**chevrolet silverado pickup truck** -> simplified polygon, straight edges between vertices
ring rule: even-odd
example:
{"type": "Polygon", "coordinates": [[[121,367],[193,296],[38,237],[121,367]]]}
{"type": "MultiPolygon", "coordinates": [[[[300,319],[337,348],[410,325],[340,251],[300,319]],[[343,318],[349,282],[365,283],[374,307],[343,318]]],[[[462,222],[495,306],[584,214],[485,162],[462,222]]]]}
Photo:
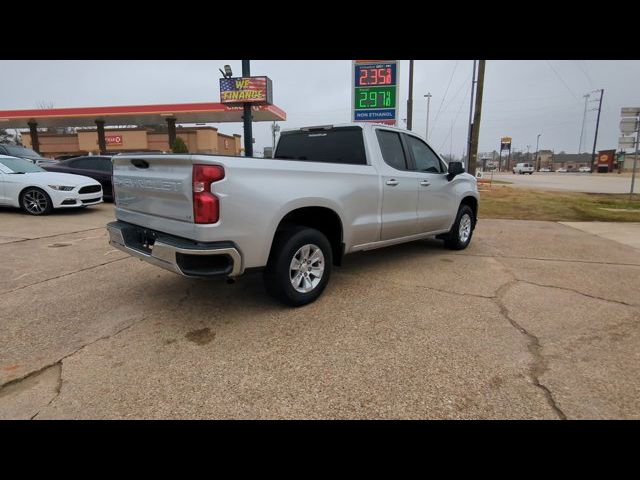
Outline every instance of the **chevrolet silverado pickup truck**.
{"type": "Polygon", "coordinates": [[[382,125],[364,124],[344,124],[283,130],[272,159],[203,154],[125,154],[112,157],[116,221],[107,225],[110,245],[155,265],[188,277],[226,277],[232,279],[250,271],[262,271],[267,292],[289,305],[300,306],[316,300],[327,285],[334,265],[339,266],[345,254],[436,236],[450,249],[465,249],[470,242],[476,224],[479,198],[475,177],[464,172],[462,162],[445,163],[423,139],[412,132],[382,125]]]}

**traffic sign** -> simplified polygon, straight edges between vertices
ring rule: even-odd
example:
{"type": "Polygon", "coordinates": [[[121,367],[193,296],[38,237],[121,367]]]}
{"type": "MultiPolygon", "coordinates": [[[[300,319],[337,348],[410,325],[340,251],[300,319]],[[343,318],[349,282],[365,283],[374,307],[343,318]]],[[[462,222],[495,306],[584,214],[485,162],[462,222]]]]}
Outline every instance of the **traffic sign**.
{"type": "Polygon", "coordinates": [[[621,136],[623,137],[619,137],[618,148],[619,150],[632,149],[635,147],[635,140],[636,140],[634,136],[621,136]]]}
{"type": "Polygon", "coordinates": [[[636,118],[623,118],[620,122],[620,129],[621,133],[626,134],[631,134],[637,132],[639,123],[636,118]]]}
{"type": "Polygon", "coordinates": [[[621,117],[636,117],[640,116],[640,107],[623,107],[621,110],[621,117]]]}

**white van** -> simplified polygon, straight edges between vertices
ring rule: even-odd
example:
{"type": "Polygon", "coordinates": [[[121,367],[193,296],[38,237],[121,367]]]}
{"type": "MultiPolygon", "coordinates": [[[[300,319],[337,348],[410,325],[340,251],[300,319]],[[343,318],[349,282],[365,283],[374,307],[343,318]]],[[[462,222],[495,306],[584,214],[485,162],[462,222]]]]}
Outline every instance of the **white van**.
{"type": "Polygon", "coordinates": [[[526,173],[531,174],[535,171],[534,170],[533,164],[527,163],[519,163],[514,167],[513,168],[513,173],[526,174],[526,173]]]}

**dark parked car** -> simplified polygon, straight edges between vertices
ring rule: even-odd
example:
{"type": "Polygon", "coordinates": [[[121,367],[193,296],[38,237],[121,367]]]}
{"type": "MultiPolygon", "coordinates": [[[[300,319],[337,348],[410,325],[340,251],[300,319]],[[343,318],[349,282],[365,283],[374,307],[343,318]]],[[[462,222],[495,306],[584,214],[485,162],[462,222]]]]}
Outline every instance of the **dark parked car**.
{"type": "Polygon", "coordinates": [[[41,167],[48,171],[69,173],[86,176],[97,180],[102,186],[104,199],[113,201],[112,176],[112,167],[111,156],[103,156],[95,155],[93,156],[81,156],[61,161],[56,164],[43,164],[41,167]]]}
{"type": "Polygon", "coordinates": [[[16,157],[25,159],[30,161],[37,165],[41,166],[43,164],[53,163],[57,163],[56,161],[42,156],[33,150],[20,145],[4,144],[0,144],[0,155],[4,155],[16,157]]]}

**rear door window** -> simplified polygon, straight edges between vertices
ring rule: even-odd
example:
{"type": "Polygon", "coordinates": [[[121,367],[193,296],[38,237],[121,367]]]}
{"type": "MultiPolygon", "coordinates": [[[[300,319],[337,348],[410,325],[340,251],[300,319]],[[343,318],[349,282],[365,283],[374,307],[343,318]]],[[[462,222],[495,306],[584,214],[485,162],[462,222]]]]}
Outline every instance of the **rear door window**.
{"type": "Polygon", "coordinates": [[[394,131],[378,129],[376,132],[383,158],[386,164],[398,170],[408,170],[407,160],[406,157],[399,133],[394,131]]]}
{"type": "Polygon", "coordinates": [[[274,159],[346,164],[367,165],[363,137],[363,130],[359,127],[338,127],[327,129],[315,129],[307,131],[300,130],[282,133],[277,145],[274,159]]]}

